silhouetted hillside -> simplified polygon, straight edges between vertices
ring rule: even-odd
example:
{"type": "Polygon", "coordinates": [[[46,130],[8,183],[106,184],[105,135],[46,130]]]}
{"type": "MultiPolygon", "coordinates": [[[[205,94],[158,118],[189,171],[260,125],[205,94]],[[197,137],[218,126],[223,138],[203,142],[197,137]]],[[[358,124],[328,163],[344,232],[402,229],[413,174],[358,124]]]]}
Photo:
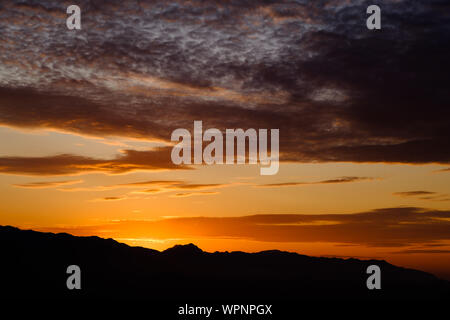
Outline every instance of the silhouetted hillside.
{"type": "Polygon", "coordinates": [[[425,272],[397,267],[383,261],[363,261],[355,259],[318,258],[280,251],[266,251],[257,253],[227,252],[206,253],[194,245],[176,246],[163,252],[139,247],[131,247],[113,240],[94,237],[77,237],[66,234],[55,234],[21,230],[11,227],[0,227],[2,291],[11,297],[72,297],[147,298],[155,300],[168,300],[191,301],[200,299],[204,301],[235,300],[255,300],[340,299],[394,299],[449,298],[449,283],[425,272]],[[382,290],[369,290],[366,286],[366,267],[372,264],[380,266],[382,274],[382,290]],[[67,290],[66,285],[66,268],[70,265],[77,265],[81,267],[82,290],[67,290]]]}

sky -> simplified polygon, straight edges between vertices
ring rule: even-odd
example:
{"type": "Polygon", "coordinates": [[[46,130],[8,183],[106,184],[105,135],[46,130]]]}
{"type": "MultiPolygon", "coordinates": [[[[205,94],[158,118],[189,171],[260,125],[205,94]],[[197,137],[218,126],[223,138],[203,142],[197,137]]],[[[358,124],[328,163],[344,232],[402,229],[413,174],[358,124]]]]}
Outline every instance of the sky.
{"type": "Polygon", "coordinates": [[[122,242],[162,250],[179,243],[194,243],[206,251],[258,251],[276,248],[310,255],[383,259],[401,266],[419,268],[450,279],[450,97],[448,90],[450,67],[450,5],[444,0],[324,1],[241,1],[198,0],[184,1],[88,1],[13,0],[0,2],[0,224],[43,231],[110,237],[122,242]],[[172,148],[171,133],[179,127],[192,131],[195,119],[203,122],[203,128],[280,129],[280,169],[276,175],[260,176],[259,165],[175,165],[170,158],[172,148]],[[82,30],[66,29],[66,8],[75,3],[81,8],[82,30]],[[366,8],[375,3],[382,9],[382,30],[368,30],[366,8]]]}

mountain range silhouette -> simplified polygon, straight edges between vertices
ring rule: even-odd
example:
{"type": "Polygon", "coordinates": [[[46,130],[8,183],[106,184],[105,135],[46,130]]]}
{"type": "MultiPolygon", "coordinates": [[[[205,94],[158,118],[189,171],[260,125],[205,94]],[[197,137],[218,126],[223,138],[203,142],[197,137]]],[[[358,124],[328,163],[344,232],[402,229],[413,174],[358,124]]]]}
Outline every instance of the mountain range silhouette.
{"type": "Polygon", "coordinates": [[[311,257],[299,254],[274,250],[255,253],[233,252],[205,252],[192,244],[176,246],[161,252],[140,247],[131,247],[113,240],[96,237],[78,237],[63,233],[56,234],[24,230],[8,226],[0,226],[1,264],[0,268],[3,278],[1,288],[3,295],[14,298],[84,298],[151,299],[155,301],[220,301],[233,299],[233,301],[254,301],[258,300],[289,301],[301,299],[355,299],[360,300],[377,299],[450,299],[450,283],[426,272],[398,267],[381,260],[369,260],[311,257]],[[81,290],[69,290],[65,284],[69,275],[65,272],[69,265],[78,265],[81,270],[81,290]],[[367,267],[374,264],[381,268],[381,290],[367,290],[366,281],[370,275],[366,274],[367,267]]]}

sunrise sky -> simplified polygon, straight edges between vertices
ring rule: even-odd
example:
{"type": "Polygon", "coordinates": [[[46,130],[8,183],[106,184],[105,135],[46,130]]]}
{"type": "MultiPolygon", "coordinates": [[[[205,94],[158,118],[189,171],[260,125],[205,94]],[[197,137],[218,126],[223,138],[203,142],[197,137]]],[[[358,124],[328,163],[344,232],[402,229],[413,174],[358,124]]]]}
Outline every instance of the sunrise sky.
{"type": "Polygon", "coordinates": [[[161,250],[182,243],[195,243],[205,251],[256,251],[277,248],[311,255],[384,259],[395,264],[425,270],[450,279],[450,96],[448,92],[450,29],[449,5],[437,0],[427,1],[397,0],[375,1],[382,9],[382,31],[367,30],[365,8],[374,1],[201,1],[50,1],[14,0],[0,3],[0,224],[36,230],[108,237],[127,243],[161,250]],[[259,165],[208,165],[175,166],[170,159],[172,130],[180,127],[192,131],[194,119],[203,121],[203,128],[280,129],[280,171],[274,176],[260,176],[259,165]],[[82,30],[66,30],[66,7],[76,3],[82,10],[82,30]]]}

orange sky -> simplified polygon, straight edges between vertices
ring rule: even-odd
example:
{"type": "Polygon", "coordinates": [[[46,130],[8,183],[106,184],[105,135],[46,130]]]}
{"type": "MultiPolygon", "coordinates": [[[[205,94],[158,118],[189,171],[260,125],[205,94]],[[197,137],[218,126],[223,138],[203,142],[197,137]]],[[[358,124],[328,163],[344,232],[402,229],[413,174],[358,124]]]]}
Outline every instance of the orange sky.
{"type": "Polygon", "coordinates": [[[450,122],[448,86],[450,52],[445,4],[424,1],[415,3],[413,12],[408,1],[384,1],[382,13],[397,17],[399,12],[410,12],[401,19],[390,19],[384,31],[366,29],[364,3],[339,0],[324,3],[320,1],[168,1],[103,1],[101,6],[81,1],[82,30],[66,30],[66,1],[23,1],[0,5],[0,195],[0,224],[39,230],[111,237],[123,242],[162,250],[175,244],[192,242],[207,251],[280,249],[316,255],[386,259],[392,263],[426,270],[450,279],[450,122]],[[280,166],[277,175],[261,176],[259,165],[217,165],[177,166],[170,160],[171,134],[178,127],[192,132],[194,121],[202,121],[204,129],[280,129],[280,166]],[[428,27],[417,29],[417,20],[428,27]],[[361,19],[355,19],[355,12],[361,12],[361,19]]]}
{"type": "MultiPolygon", "coordinates": [[[[341,163],[305,164],[282,163],[278,174],[274,176],[260,176],[257,165],[235,165],[195,166],[193,170],[140,170],[118,174],[96,172],[72,175],[42,176],[18,174],[2,174],[0,181],[0,190],[3,195],[0,223],[46,231],[71,233],[75,235],[96,235],[113,238],[121,242],[162,250],[179,243],[194,243],[208,251],[254,251],[272,249],[295,251],[303,254],[385,259],[396,264],[424,269],[445,276],[450,265],[449,244],[446,233],[431,229],[416,238],[407,228],[397,237],[380,227],[399,228],[423,223],[416,217],[410,217],[410,212],[400,214],[397,208],[425,208],[434,227],[447,226],[450,216],[434,217],[429,212],[439,211],[446,212],[450,187],[447,182],[449,173],[439,171],[443,166],[432,165],[368,164],[341,163]],[[368,224],[350,220],[378,208],[391,208],[392,219],[376,218],[368,224]],[[268,223],[257,222],[247,223],[254,215],[268,218],[268,223]],[[433,194],[427,194],[422,190],[432,190],[433,194]]],[[[6,155],[23,156],[25,149],[28,156],[38,156],[61,153],[75,153],[97,158],[108,158],[120,153],[122,148],[131,146],[139,150],[156,146],[153,142],[115,138],[103,139],[45,130],[25,131],[1,126],[0,135],[5,143],[1,151],[6,155]]]]}

